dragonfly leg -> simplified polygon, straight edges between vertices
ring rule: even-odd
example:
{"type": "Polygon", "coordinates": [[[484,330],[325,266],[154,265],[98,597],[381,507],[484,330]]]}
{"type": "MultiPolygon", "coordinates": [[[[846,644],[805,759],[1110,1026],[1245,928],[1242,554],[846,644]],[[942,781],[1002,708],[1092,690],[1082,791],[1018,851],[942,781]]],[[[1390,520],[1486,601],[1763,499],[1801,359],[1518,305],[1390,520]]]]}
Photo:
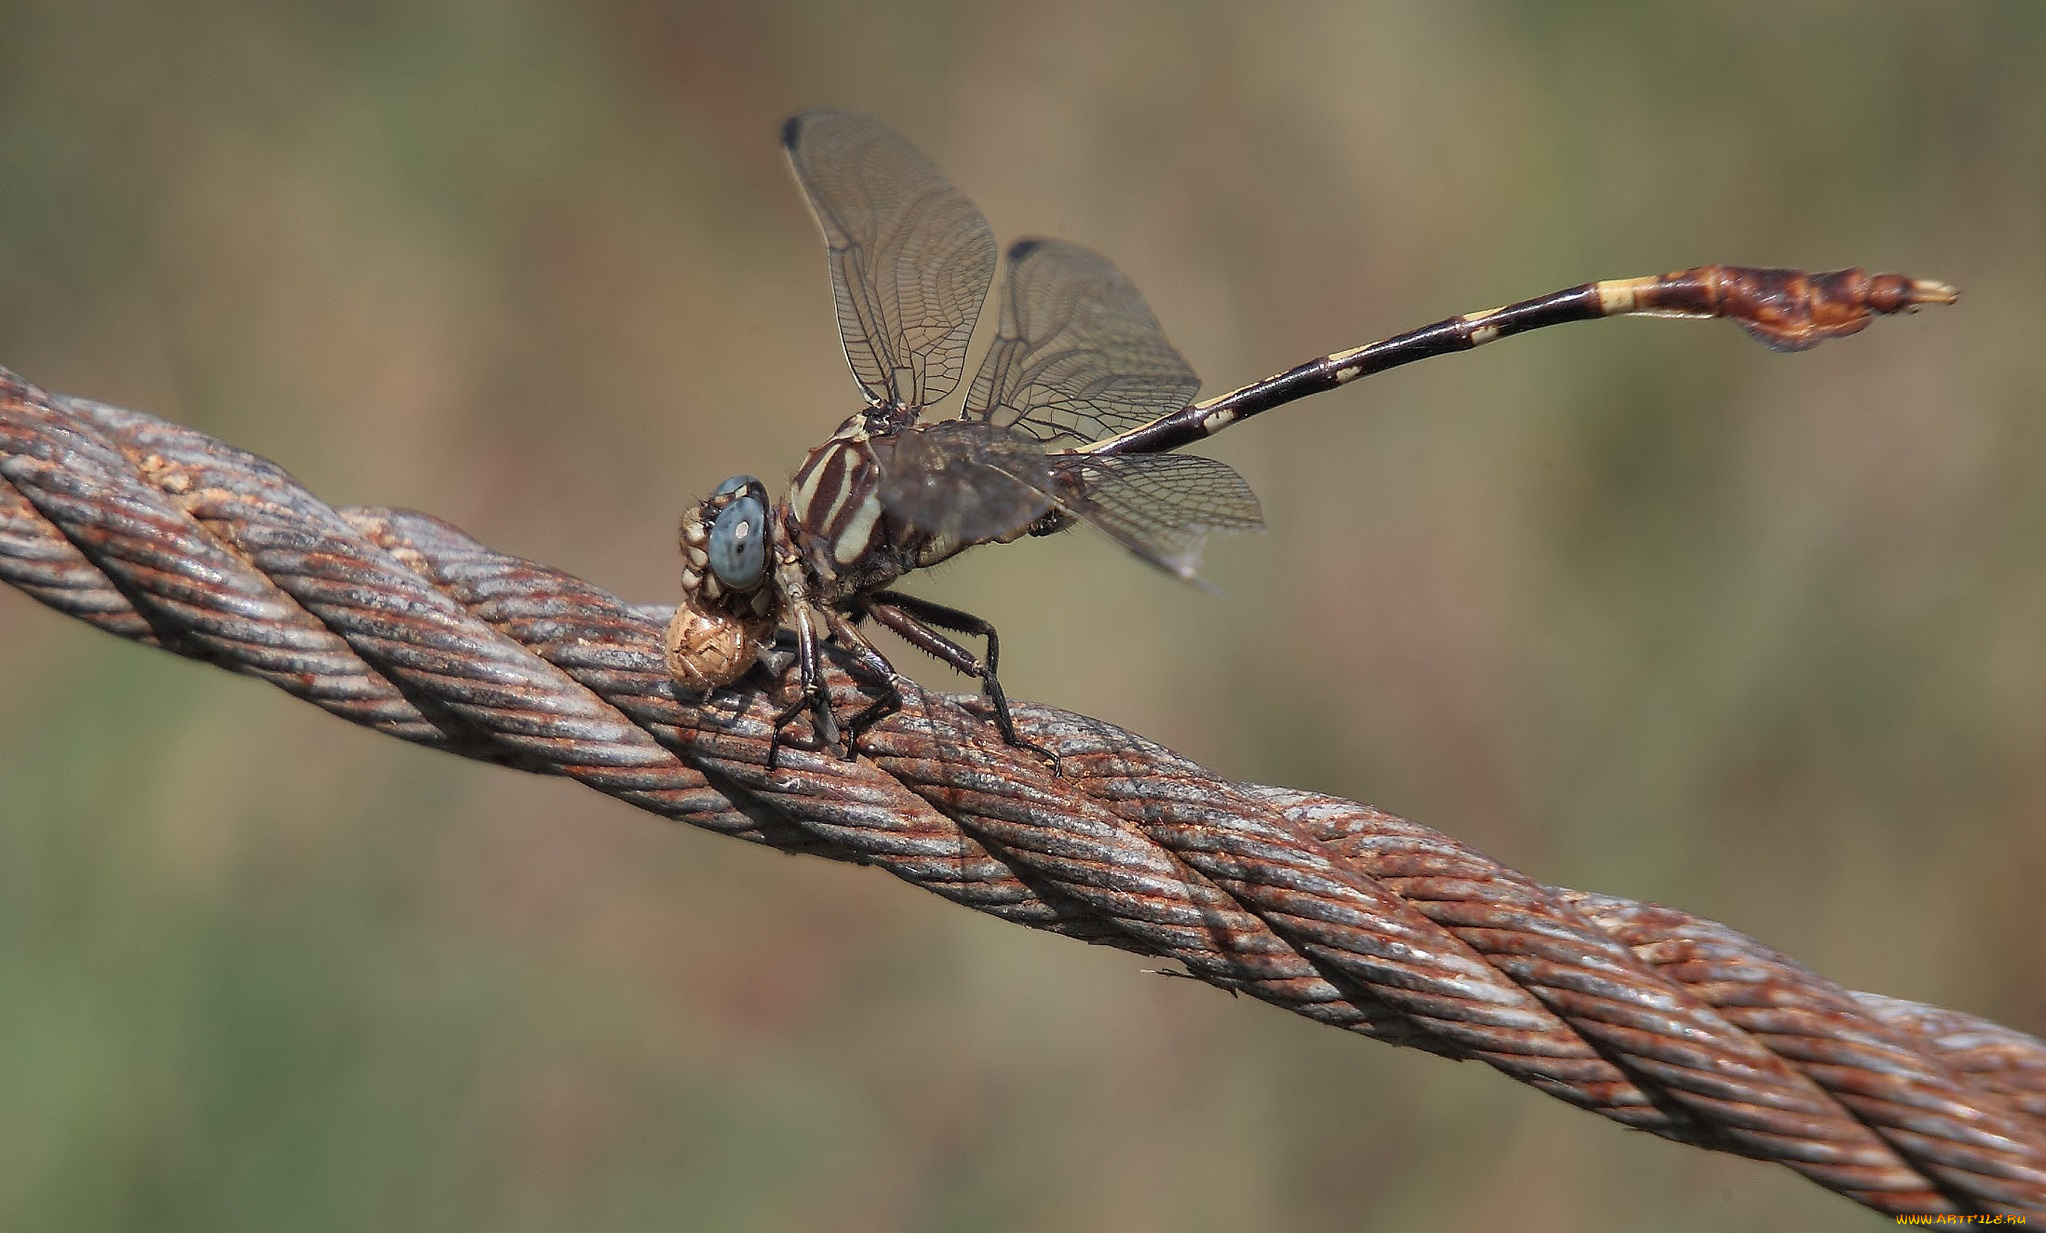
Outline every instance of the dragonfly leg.
{"type": "Polygon", "coordinates": [[[997,728],[1007,743],[1036,753],[1050,761],[1056,774],[1060,766],[1057,754],[1020,737],[1015,729],[1008,702],[997,675],[999,640],[993,624],[970,613],[896,591],[886,590],[869,595],[864,609],[875,621],[960,673],[980,680],[993,710],[997,728]],[[987,651],[984,661],[943,634],[939,629],[985,639],[987,651]]]}
{"type": "Polygon", "coordinates": [[[833,639],[853,656],[855,666],[877,679],[880,685],[879,695],[846,722],[846,756],[849,761],[854,757],[854,746],[860,734],[881,720],[901,709],[904,678],[856,627],[856,623],[865,613],[859,609],[847,614],[827,609],[825,614],[833,639]]]}
{"type": "Polygon", "coordinates": [[[807,604],[796,607],[795,613],[800,679],[799,695],[776,716],[769,754],[770,768],[783,729],[806,710],[812,712],[816,737],[821,748],[828,749],[838,745],[839,731],[823,676],[818,635],[810,608],[807,604]]]}

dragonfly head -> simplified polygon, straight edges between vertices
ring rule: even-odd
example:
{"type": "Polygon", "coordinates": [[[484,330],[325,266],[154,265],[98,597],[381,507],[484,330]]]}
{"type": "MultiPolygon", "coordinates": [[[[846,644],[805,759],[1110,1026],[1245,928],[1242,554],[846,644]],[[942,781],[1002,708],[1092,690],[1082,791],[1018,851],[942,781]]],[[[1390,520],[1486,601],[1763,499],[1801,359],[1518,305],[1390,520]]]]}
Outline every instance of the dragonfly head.
{"type": "Polygon", "coordinates": [[[699,508],[695,527],[685,522],[682,533],[683,549],[687,566],[701,573],[705,596],[714,600],[722,594],[744,595],[758,592],[766,581],[770,559],[769,527],[772,508],[764,485],[756,477],[741,475],[725,480],[699,508]]]}
{"type": "Polygon", "coordinates": [[[664,648],[671,677],[687,688],[700,691],[724,686],[745,673],[757,659],[760,644],[773,636],[777,613],[776,591],[770,583],[772,507],[762,482],[745,475],[730,478],[681,520],[679,537],[683,560],[683,598],[667,631],[664,648]]]}

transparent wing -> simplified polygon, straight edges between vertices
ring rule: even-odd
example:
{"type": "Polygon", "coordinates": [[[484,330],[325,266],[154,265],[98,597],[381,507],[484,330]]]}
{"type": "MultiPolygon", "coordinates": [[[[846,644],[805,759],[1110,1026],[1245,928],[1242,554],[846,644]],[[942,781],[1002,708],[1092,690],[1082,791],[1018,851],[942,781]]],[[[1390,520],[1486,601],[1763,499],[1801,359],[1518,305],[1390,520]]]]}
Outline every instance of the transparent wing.
{"type": "Polygon", "coordinates": [[[1210,458],[1177,454],[1115,455],[1058,454],[1047,459],[1056,487],[1052,494],[1059,509],[1096,528],[1143,559],[1183,579],[1194,580],[1206,538],[1212,532],[1263,531],[1259,501],[1244,479],[1227,465],[1210,458]]]}
{"type": "Polygon", "coordinates": [[[959,547],[1014,535],[1054,510],[1094,527],[1145,561],[1186,580],[1194,580],[1209,533],[1264,530],[1258,498],[1238,473],[1215,459],[1181,454],[1131,455],[1044,454],[1034,441],[1008,428],[956,419],[871,441],[884,474],[877,495],[885,510],[959,547]]]}
{"type": "Polygon", "coordinates": [[[1079,245],[1053,240],[1025,240],[1011,246],[998,335],[971,388],[965,417],[1015,428],[1053,449],[1086,445],[1185,407],[1199,388],[1199,379],[1167,340],[1139,291],[1109,260],[1079,245]]]}
{"type": "Polygon", "coordinates": [[[953,419],[870,441],[884,474],[877,496],[885,509],[922,530],[962,547],[1018,532],[1053,509],[1055,485],[1047,457],[1035,442],[1003,427],[953,419]]]}
{"type": "Polygon", "coordinates": [[[783,145],[827,241],[836,309],[844,348],[856,378],[872,404],[918,409],[948,394],[960,381],[969,340],[996,270],[996,244],[986,220],[917,149],[879,121],[859,113],[824,111],[800,114],[784,126],[783,145]]]}

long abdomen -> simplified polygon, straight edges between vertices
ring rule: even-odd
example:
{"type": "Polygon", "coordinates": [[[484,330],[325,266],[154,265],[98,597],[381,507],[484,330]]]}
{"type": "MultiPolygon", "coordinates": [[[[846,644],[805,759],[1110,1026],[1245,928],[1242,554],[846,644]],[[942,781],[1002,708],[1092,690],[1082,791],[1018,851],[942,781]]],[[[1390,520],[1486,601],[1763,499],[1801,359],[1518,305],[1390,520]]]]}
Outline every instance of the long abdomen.
{"type": "Polygon", "coordinates": [[[1420,359],[1469,350],[1507,336],[1566,322],[1631,315],[1732,319],[1773,350],[1796,351],[1862,330],[1875,316],[1910,311],[1923,304],[1953,304],[1958,293],[1947,284],[1895,274],[1869,274],[1857,268],[1814,275],[1801,270],[1712,265],[1660,275],[1589,283],[1495,309],[1454,317],[1371,344],[1325,356],[1259,382],[1201,402],[1085,448],[1084,452],[1110,454],[1165,452],[1201,439],[1260,412],[1420,359]]]}

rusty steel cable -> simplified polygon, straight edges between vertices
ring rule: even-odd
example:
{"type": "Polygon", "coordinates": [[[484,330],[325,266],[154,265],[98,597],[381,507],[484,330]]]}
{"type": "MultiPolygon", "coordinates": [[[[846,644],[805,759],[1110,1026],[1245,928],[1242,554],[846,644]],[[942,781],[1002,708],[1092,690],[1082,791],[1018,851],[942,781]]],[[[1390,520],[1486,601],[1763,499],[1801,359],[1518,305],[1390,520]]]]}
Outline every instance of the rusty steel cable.
{"type": "MultiPolygon", "coordinates": [[[[1368,1036],[1490,1066],[1572,1104],[1667,1139],[1777,1163],[1883,1213],[2046,1213],[2046,1042],[1952,1011],[1842,989],[1740,933],[1672,909],[1540,884],[1435,831],[1352,802],[1301,791],[1235,783],[1114,725],[1041,705],[1015,705],[1021,735],[1058,755],[1059,767],[1000,741],[979,699],[906,691],[904,709],[862,736],[858,762],[772,737],[790,681],[690,695],[670,683],[661,654],[668,609],[632,606],[571,575],[489,550],[448,524],[414,511],[326,506],[272,462],[152,416],[43,392],[0,369],[0,576],[43,603],[122,636],[260,678],[352,722],[460,755],[574,779],[667,818],[782,850],[871,865],[960,904],[1012,921],[1174,963],[1199,980],[1368,1036]]],[[[835,667],[831,688],[849,706],[857,686],[835,667]]]]}

